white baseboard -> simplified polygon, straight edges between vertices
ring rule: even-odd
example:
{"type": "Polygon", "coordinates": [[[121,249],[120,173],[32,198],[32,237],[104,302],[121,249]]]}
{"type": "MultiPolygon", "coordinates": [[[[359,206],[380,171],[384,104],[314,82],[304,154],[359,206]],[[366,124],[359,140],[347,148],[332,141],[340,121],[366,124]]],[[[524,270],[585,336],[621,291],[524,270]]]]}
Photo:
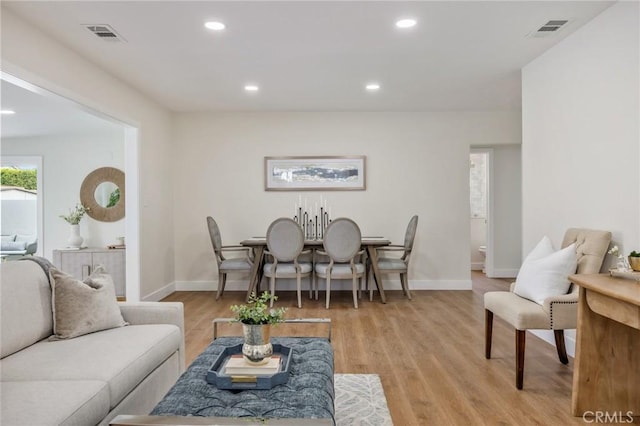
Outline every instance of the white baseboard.
{"type": "Polygon", "coordinates": [[[492,275],[487,274],[488,277],[493,278],[515,278],[517,275],[519,271],[518,269],[498,269],[494,268],[491,274],[492,275]]]}
{"type": "MultiPolygon", "coordinates": [[[[409,280],[409,286],[411,290],[472,290],[472,280],[409,280]]],[[[217,281],[177,281],[173,283],[176,291],[217,291],[217,281]]],[[[225,291],[246,291],[247,287],[247,280],[228,280],[226,284],[225,291]]],[[[277,283],[277,289],[284,291],[292,291],[296,290],[296,282],[292,279],[280,279],[277,283]]],[[[333,290],[351,290],[351,280],[332,280],[331,286],[333,290]]],[[[384,283],[385,290],[401,290],[402,288],[399,280],[385,280],[384,283]]],[[[308,279],[304,279],[302,283],[303,289],[308,289],[308,279]]],[[[268,287],[268,282],[265,278],[262,283],[262,288],[268,287]]],[[[321,279],[320,285],[320,289],[324,288],[324,284],[321,279]]],[[[375,285],[371,279],[371,285],[375,285]]]]}
{"type": "Polygon", "coordinates": [[[142,301],[159,301],[176,291],[175,283],[171,283],[163,287],[142,298],[142,301]]]}
{"type": "MultiPolygon", "coordinates": [[[[552,330],[531,330],[531,333],[535,335],[550,344],[555,348],[555,339],[554,334],[552,330]]],[[[568,356],[575,357],[575,347],[576,343],[574,333],[567,333],[568,329],[565,333],[565,343],[566,351],[568,356]]]]}
{"type": "Polygon", "coordinates": [[[484,269],[484,263],[482,262],[472,262],[471,265],[471,270],[480,270],[480,271],[484,269]]]}

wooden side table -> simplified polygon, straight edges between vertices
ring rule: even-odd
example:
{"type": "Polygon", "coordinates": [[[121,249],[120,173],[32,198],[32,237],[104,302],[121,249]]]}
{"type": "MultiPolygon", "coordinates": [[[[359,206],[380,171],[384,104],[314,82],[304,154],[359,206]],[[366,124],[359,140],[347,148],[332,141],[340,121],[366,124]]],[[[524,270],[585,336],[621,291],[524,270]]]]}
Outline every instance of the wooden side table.
{"type": "Polygon", "coordinates": [[[579,298],[576,354],[573,381],[572,410],[573,416],[596,416],[600,413],[616,414],[623,416],[640,416],[640,284],[633,280],[611,277],[605,274],[571,275],[569,280],[580,286],[579,298]]]}

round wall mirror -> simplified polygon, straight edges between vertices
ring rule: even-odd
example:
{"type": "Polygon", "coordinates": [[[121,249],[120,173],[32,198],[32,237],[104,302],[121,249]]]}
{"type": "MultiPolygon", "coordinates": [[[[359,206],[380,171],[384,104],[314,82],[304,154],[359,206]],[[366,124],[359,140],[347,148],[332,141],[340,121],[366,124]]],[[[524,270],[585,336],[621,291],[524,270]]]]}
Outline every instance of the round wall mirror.
{"type": "Polygon", "coordinates": [[[95,170],[86,176],[81,186],[80,197],[81,203],[88,208],[87,214],[94,219],[103,222],[112,222],[117,221],[123,218],[125,214],[125,183],[124,174],[121,170],[111,167],[104,167],[95,170]]]}

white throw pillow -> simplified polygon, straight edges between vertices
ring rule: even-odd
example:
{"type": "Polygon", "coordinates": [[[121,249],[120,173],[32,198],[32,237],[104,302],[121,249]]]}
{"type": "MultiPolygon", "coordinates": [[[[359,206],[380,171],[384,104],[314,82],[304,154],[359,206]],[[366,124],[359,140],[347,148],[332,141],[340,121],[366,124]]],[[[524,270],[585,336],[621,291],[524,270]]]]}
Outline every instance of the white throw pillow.
{"type": "Polygon", "coordinates": [[[517,276],[513,293],[542,305],[546,298],[566,294],[571,286],[567,276],[576,272],[577,260],[575,243],[561,250],[554,252],[550,240],[545,236],[531,252],[524,261],[517,276]]]}

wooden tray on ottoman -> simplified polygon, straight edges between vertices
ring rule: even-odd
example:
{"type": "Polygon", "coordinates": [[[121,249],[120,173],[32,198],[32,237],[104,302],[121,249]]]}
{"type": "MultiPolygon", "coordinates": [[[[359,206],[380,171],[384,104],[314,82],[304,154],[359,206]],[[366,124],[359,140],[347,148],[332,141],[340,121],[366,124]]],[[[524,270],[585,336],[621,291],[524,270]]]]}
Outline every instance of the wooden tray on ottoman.
{"type": "Polygon", "coordinates": [[[207,373],[206,381],[220,389],[237,390],[256,389],[265,390],[287,382],[289,378],[291,348],[279,344],[273,344],[273,349],[274,355],[280,355],[281,359],[281,368],[279,372],[271,375],[226,375],[221,370],[230,356],[238,354],[242,354],[242,344],[224,348],[207,373]]]}

